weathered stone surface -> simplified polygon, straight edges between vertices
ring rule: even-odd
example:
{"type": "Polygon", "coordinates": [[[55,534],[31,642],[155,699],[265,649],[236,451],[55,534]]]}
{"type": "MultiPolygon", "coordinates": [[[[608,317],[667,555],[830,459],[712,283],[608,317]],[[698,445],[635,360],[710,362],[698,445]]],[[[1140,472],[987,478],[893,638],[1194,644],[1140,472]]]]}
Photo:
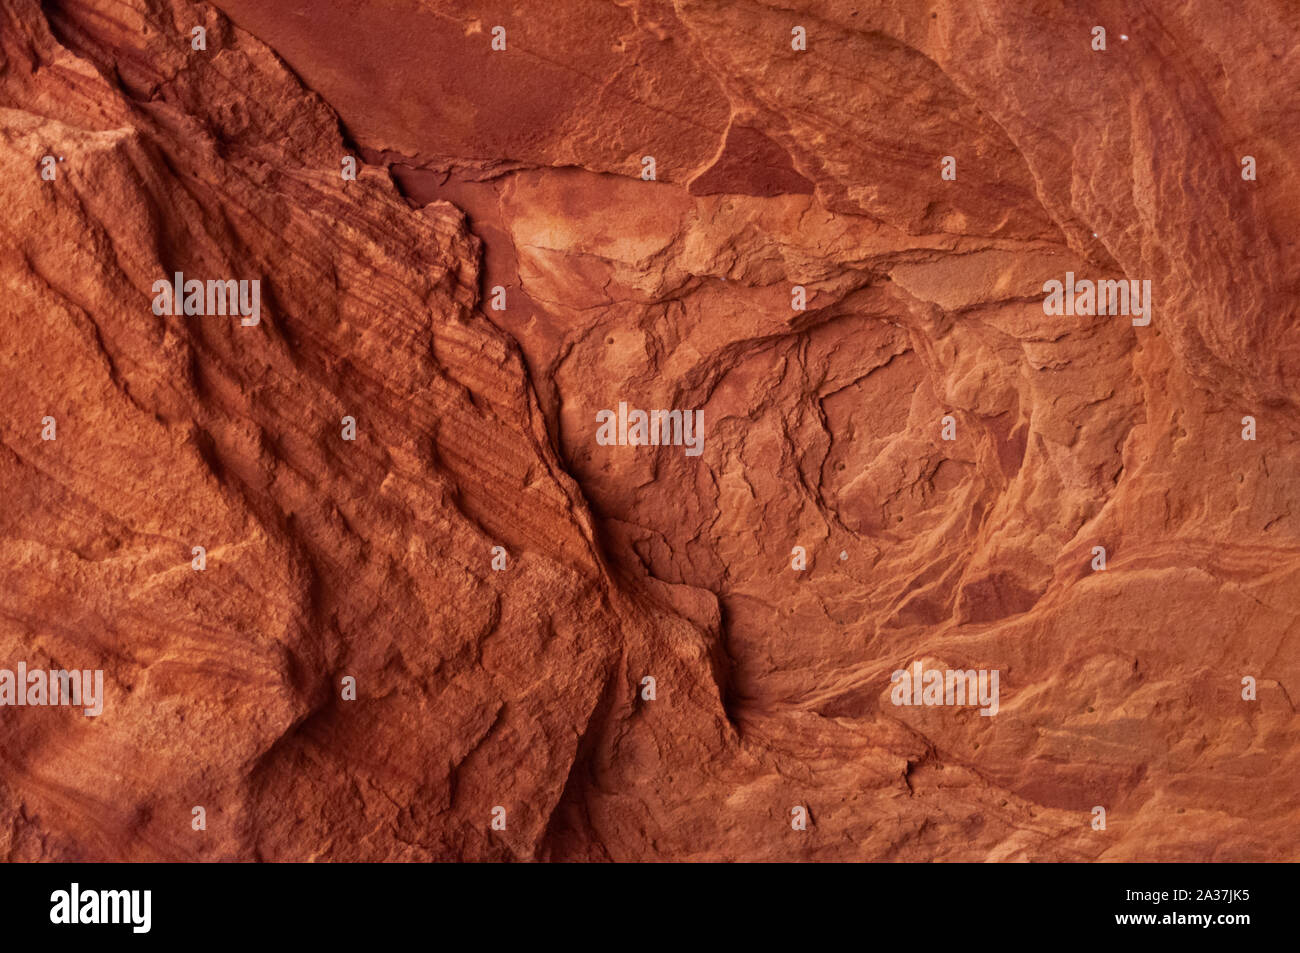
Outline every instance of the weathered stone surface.
{"type": "Polygon", "coordinates": [[[180,0],[11,1],[0,14],[0,273],[0,477],[9,497],[0,517],[0,666],[104,668],[107,701],[96,719],[57,708],[0,708],[0,852],[9,859],[376,859],[1259,860],[1291,858],[1300,828],[1300,506],[1297,137],[1282,90],[1296,88],[1300,10],[1254,3],[1227,31],[1212,3],[1079,5],[819,3],[791,11],[737,0],[507,3],[193,4],[180,0]],[[262,281],[262,320],[153,314],[151,284],[174,274],[262,281]],[[1000,672],[1000,711],[893,705],[890,673],[914,665],[1000,672]],[[620,406],[703,411],[704,451],[598,444],[595,415],[620,406]],[[1152,281],[1153,319],[1044,314],[1044,283],[1065,276],[1152,281]],[[62,157],[54,182],[38,176],[44,154],[62,157]],[[356,182],[339,176],[344,155],[361,158],[356,182]],[[1095,24],[1108,28],[1107,51],[1089,48],[1095,24]],[[208,569],[190,569],[193,545],[207,547],[208,569]],[[192,806],[206,806],[208,830],[191,829],[192,806]]]}

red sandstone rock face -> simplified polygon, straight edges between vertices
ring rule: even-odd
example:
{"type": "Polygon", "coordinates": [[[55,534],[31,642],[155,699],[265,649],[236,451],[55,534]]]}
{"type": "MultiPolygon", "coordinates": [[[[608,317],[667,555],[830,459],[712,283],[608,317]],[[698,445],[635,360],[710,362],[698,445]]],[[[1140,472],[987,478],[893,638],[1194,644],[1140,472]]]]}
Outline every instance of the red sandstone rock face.
{"type": "Polygon", "coordinates": [[[1300,822],[1300,504],[1298,139],[1293,124],[1300,11],[1256,3],[1227,27],[1213,4],[1076,4],[827,2],[789,11],[744,2],[460,3],[277,4],[170,0],[10,1],[0,13],[1,480],[8,494],[0,524],[0,665],[105,670],[105,710],[96,718],[52,707],[0,707],[0,845],[8,859],[1292,860],[1300,822]],[[186,276],[261,280],[261,321],[153,313],[153,282],[186,276]],[[1000,708],[894,705],[890,674],[914,666],[999,671],[1000,708]],[[1044,314],[1044,282],[1077,277],[1152,281],[1152,319],[1044,314]],[[601,445],[596,414],[620,406],[702,411],[704,449],[601,445]],[[363,158],[356,181],[339,176],[344,156],[363,158]]]}

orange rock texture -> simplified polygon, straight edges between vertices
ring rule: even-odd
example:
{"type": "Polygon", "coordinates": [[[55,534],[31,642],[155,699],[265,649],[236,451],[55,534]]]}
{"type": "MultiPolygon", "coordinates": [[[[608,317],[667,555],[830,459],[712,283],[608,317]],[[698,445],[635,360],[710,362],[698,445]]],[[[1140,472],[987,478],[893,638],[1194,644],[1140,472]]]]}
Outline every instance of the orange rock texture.
{"type": "Polygon", "coordinates": [[[963,0],[558,0],[554,2],[166,0],[6,0],[0,8],[0,593],[0,667],[104,671],[103,713],[13,702],[0,709],[0,855],[10,860],[424,860],[1199,861],[1294,859],[1300,827],[1300,163],[1300,6],[1254,0],[1228,19],[1217,2],[963,0]],[[698,411],[699,449],[599,440],[599,414],[620,409],[698,411]],[[260,315],[158,313],[155,282],[260,281],[260,315]],[[994,671],[998,704],[898,704],[900,671],[994,671]],[[1049,314],[1048,287],[1071,280],[1150,283],[1149,319],[1082,306],[1049,314]]]}

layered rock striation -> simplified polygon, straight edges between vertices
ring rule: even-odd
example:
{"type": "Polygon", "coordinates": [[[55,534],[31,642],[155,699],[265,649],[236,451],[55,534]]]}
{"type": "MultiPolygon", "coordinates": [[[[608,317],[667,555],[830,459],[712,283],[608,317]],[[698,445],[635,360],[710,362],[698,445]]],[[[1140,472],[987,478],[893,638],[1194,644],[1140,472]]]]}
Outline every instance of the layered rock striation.
{"type": "Polygon", "coordinates": [[[461,4],[442,0],[333,5],[232,0],[10,0],[0,12],[0,484],[1,666],[104,671],[102,714],[36,705],[0,707],[0,854],[11,860],[1292,860],[1300,821],[1300,484],[1299,145],[1285,94],[1300,76],[1300,10],[1259,2],[1226,30],[1213,4],[1077,4],[821,2],[778,8],[737,0],[461,4]],[[260,282],[258,318],[157,307],[157,284],[184,279],[260,282]],[[1150,284],[1149,313],[1046,313],[1045,287],[1070,280],[1150,284]],[[899,672],[997,672],[997,704],[899,704],[899,672]],[[600,439],[598,420],[621,409],[699,414],[701,446],[600,439]]]}

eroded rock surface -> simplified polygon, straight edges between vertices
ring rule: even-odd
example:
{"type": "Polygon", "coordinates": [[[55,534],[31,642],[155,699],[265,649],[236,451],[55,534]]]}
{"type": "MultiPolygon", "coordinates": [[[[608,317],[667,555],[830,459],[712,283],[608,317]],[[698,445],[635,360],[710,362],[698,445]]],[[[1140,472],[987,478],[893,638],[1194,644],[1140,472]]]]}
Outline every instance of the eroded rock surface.
{"type": "Polygon", "coordinates": [[[1214,4],[1078,4],[825,2],[784,9],[735,0],[461,4],[442,0],[341,5],[240,0],[11,0],[0,13],[0,271],[0,479],[8,492],[0,521],[0,664],[105,670],[105,711],[94,719],[60,708],[0,707],[0,848],[8,859],[1292,860],[1300,824],[1300,478],[1300,264],[1294,90],[1300,77],[1300,10],[1256,2],[1226,30],[1214,4]],[[185,276],[261,280],[262,320],[153,313],[153,282],[185,276]],[[895,706],[890,674],[915,665],[1000,672],[1000,708],[895,706]],[[703,450],[598,443],[596,414],[620,405],[703,412],[703,450]],[[1152,282],[1152,318],[1044,314],[1044,283],[1065,276],[1152,282]]]}

